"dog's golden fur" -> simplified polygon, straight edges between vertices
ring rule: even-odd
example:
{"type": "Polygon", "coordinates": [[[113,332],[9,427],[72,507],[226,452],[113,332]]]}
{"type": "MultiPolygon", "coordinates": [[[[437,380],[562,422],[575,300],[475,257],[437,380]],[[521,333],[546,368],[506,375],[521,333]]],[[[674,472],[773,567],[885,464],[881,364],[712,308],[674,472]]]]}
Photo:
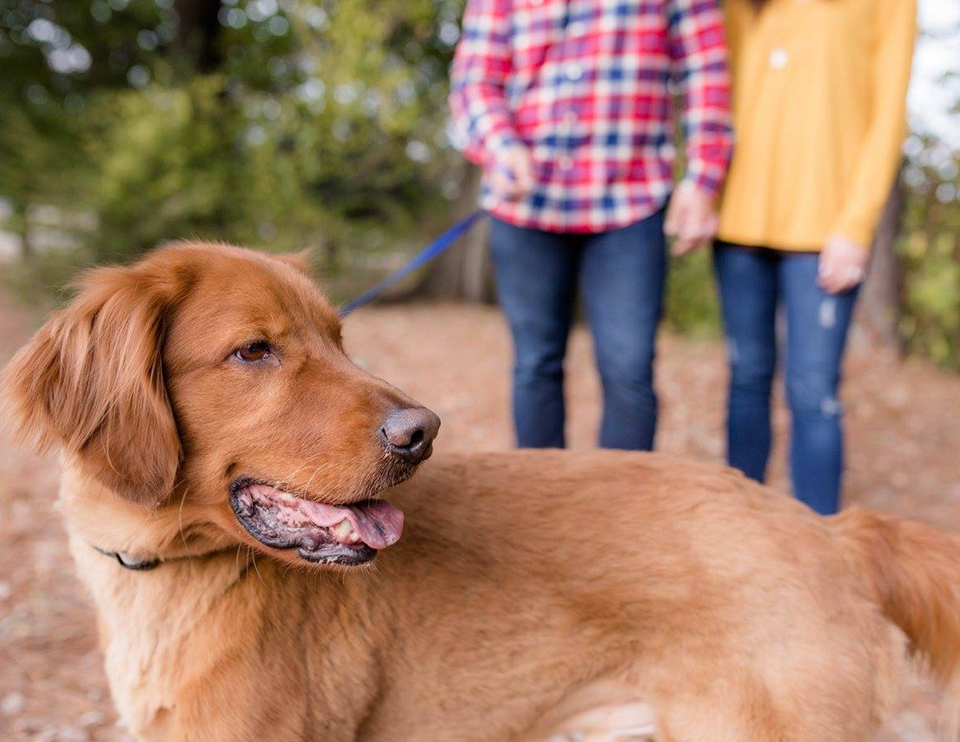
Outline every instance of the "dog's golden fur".
{"type": "Polygon", "coordinates": [[[274,258],[231,247],[183,243],[158,251],[134,266],[89,273],[73,303],[53,317],[9,365],[6,387],[23,430],[65,450],[61,505],[77,570],[96,601],[110,687],[124,723],[141,739],[171,742],[301,742],[539,742],[559,733],[579,731],[598,741],[650,732],[661,742],[852,742],[869,740],[897,698],[902,669],[911,651],[922,655],[945,684],[955,686],[960,648],[960,540],[932,528],[855,510],[829,520],[728,470],[650,454],[523,452],[445,457],[384,494],[407,514],[405,535],[366,568],[326,568],[264,545],[240,525],[227,500],[231,481],[239,475],[257,476],[323,503],[345,504],[375,495],[411,473],[390,462],[375,434],[385,411],[416,403],[352,365],[341,349],[338,317],[293,259],[274,258]],[[231,351],[257,337],[275,343],[283,363],[253,372],[232,362],[231,351]],[[165,560],[154,572],[130,572],[92,547],[165,560]]]}

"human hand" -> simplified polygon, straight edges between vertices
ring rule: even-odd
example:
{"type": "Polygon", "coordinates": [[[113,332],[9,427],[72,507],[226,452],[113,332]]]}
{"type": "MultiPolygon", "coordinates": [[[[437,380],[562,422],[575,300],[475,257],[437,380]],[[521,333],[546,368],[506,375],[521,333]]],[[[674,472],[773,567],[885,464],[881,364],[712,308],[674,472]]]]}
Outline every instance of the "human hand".
{"type": "Polygon", "coordinates": [[[519,144],[512,144],[505,147],[495,154],[493,162],[489,168],[490,185],[497,194],[510,201],[517,201],[532,192],[536,184],[533,159],[529,150],[526,146],[519,144]]]}
{"type": "Polygon", "coordinates": [[[673,255],[683,255],[703,245],[715,236],[719,220],[715,205],[715,197],[692,183],[686,182],[679,185],[671,199],[664,225],[665,234],[675,239],[672,248],[673,255]]]}
{"type": "Polygon", "coordinates": [[[830,235],[827,240],[820,254],[818,276],[818,283],[822,289],[831,294],[840,294],[852,289],[863,280],[870,252],[862,245],[841,235],[830,235]]]}

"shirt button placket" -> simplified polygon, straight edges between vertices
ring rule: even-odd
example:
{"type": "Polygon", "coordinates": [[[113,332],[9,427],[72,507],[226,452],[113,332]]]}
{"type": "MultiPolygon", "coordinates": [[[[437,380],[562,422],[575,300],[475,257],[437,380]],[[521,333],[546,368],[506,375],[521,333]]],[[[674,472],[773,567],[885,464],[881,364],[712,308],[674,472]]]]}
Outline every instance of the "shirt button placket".
{"type": "MultiPolygon", "coordinates": [[[[557,167],[562,174],[567,175],[574,169],[575,161],[572,151],[574,147],[573,135],[578,116],[573,107],[572,99],[576,83],[580,82],[584,76],[584,69],[582,63],[575,58],[570,58],[563,64],[563,77],[566,83],[562,87],[567,96],[571,96],[565,102],[570,108],[564,112],[561,118],[562,128],[561,146],[557,159],[557,167]]],[[[586,33],[586,24],[581,20],[572,21],[567,27],[564,46],[568,54],[574,54],[581,43],[580,37],[586,33]]],[[[566,13],[576,15],[578,3],[572,2],[568,7],[566,13]]]]}

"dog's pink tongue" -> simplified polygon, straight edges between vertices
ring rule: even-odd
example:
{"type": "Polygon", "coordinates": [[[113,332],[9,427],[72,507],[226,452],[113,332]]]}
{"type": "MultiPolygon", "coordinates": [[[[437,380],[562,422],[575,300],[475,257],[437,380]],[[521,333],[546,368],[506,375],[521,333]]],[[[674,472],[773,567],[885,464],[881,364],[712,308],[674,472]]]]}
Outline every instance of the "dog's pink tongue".
{"type": "Polygon", "coordinates": [[[350,508],[356,517],[354,522],[355,526],[363,541],[372,548],[380,550],[395,543],[399,540],[404,524],[404,517],[403,512],[386,501],[372,501],[350,508]]]}
{"type": "Polygon", "coordinates": [[[379,550],[396,543],[400,537],[405,519],[401,511],[386,501],[375,500],[352,506],[336,506],[301,500],[300,506],[318,526],[332,527],[344,519],[348,519],[353,528],[360,536],[364,543],[373,548],[379,550]]]}

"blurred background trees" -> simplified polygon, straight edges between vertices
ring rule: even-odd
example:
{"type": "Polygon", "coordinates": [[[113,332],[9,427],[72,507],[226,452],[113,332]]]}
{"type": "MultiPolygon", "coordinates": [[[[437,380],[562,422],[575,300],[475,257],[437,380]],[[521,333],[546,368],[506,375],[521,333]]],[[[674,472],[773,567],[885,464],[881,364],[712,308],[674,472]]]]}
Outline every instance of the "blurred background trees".
{"type": "MultiPolygon", "coordinates": [[[[31,295],[60,290],[76,269],[96,262],[127,259],[168,239],[196,236],[282,250],[313,246],[324,280],[337,298],[345,298],[406,259],[415,249],[474,206],[476,178],[449,143],[446,109],[447,75],[464,0],[0,0],[0,210],[2,247],[25,258],[0,263],[0,272],[31,295]]],[[[894,270],[883,269],[864,307],[886,338],[946,364],[960,365],[960,154],[957,143],[919,125],[907,145],[902,188],[884,226],[894,270]]],[[[672,274],[668,302],[672,324],[688,332],[715,332],[717,325],[709,261],[703,253],[678,262],[672,274]]],[[[436,297],[482,299],[490,296],[482,234],[476,234],[424,276],[419,289],[436,297]]],[[[960,60],[944,69],[943,95],[956,94],[960,60]]],[[[954,102],[951,121],[960,132],[960,109],[954,102]]]]}
{"type": "Polygon", "coordinates": [[[0,196],[9,204],[7,228],[18,235],[33,264],[32,273],[54,286],[80,265],[134,255],[170,238],[194,236],[252,244],[279,250],[313,246],[331,274],[399,261],[421,236],[440,228],[457,196],[463,168],[445,135],[446,70],[456,39],[460,4],[425,0],[350,0],[346,1],[236,0],[1,0],[0,5],[0,196]]]}

